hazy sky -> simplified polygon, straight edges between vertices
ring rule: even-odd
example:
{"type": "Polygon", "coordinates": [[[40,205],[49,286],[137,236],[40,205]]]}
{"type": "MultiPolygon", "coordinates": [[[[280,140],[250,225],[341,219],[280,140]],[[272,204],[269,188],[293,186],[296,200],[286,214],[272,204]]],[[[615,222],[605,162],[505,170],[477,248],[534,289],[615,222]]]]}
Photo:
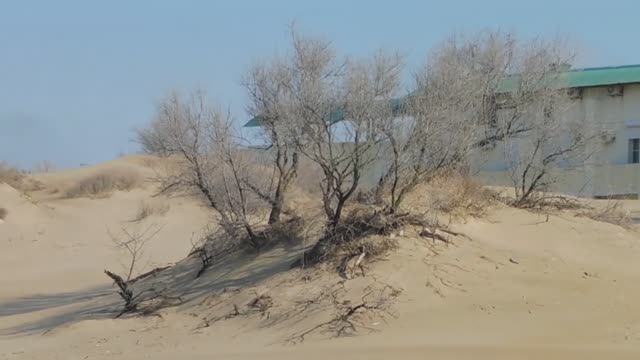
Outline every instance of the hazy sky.
{"type": "Polygon", "coordinates": [[[253,61],[287,49],[287,26],[294,19],[301,32],[329,37],[343,54],[368,55],[380,47],[397,49],[404,54],[410,67],[423,63],[429,48],[452,32],[472,32],[487,28],[512,30],[523,36],[566,34],[579,44],[582,52],[578,66],[615,65],[640,63],[638,20],[640,1],[544,1],[540,0],[414,1],[387,0],[249,1],[115,1],[57,1],[0,0],[0,159],[22,167],[30,167],[44,159],[64,167],[109,160],[120,153],[136,151],[131,129],[144,125],[153,115],[154,104],[172,89],[206,88],[210,96],[231,109],[239,121],[246,120],[243,88],[238,84],[242,74],[253,61]]]}

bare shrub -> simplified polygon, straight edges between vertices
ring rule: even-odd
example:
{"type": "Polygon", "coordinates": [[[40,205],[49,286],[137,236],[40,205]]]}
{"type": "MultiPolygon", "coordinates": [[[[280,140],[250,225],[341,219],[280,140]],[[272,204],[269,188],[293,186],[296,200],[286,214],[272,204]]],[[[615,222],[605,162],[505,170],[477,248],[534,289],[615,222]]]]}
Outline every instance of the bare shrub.
{"type": "Polygon", "coordinates": [[[241,148],[233,128],[232,119],[229,114],[210,104],[202,91],[195,91],[188,100],[174,93],[159,104],[156,117],[147,129],[138,130],[138,140],[146,152],[175,157],[177,165],[166,174],[161,174],[162,192],[173,191],[186,191],[203,199],[218,215],[220,225],[229,236],[246,239],[252,247],[257,248],[261,246],[260,240],[255,232],[251,215],[265,203],[252,189],[250,185],[269,180],[253,171],[256,163],[252,161],[251,153],[241,148]]]}
{"type": "Polygon", "coordinates": [[[426,222],[422,216],[408,213],[395,212],[391,213],[384,209],[371,206],[354,206],[339,224],[330,232],[325,232],[316,245],[309,251],[304,253],[301,259],[291,266],[307,266],[322,262],[328,262],[336,264],[340,264],[364,253],[367,257],[374,258],[384,254],[397,246],[396,240],[390,237],[394,231],[402,228],[407,225],[425,226],[426,222]]]}
{"type": "Polygon", "coordinates": [[[145,201],[141,201],[137,211],[134,217],[131,221],[134,222],[138,222],[143,220],[151,216],[156,215],[162,215],[166,214],[169,210],[170,206],[168,202],[156,201],[145,201]]]}
{"type": "Polygon", "coordinates": [[[113,169],[103,169],[96,173],[88,176],[82,179],[70,187],[65,192],[65,197],[69,198],[86,197],[94,197],[105,196],[115,191],[128,191],[139,185],[142,181],[141,175],[133,169],[119,168],[113,169]]]}
{"type": "Polygon", "coordinates": [[[127,263],[122,265],[126,268],[124,277],[108,270],[104,270],[105,275],[112,279],[118,288],[118,294],[124,302],[123,308],[117,313],[116,318],[128,313],[150,314],[159,309],[166,306],[176,305],[181,302],[181,298],[168,295],[166,289],[158,289],[154,287],[142,287],[135,289],[134,284],[139,281],[166,269],[167,267],[157,268],[137,276],[133,277],[134,272],[141,266],[140,262],[144,260],[145,248],[148,243],[154,239],[157,234],[161,231],[162,227],[155,224],[152,224],[142,229],[137,227],[129,228],[122,227],[119,234],[108,233],[116,247],[125,251],[128,258],[127,263]]]}
{"type": "Polygon", "coordinates": [[[0,220],[5,220],[8,215],[8,210],[5,208],[0,207],[0,220]]]}
{"type": "Polygon", "coordinates": [[[510,197],[511,196],[502,197],[501,200],[508,205],[524,209],[535,212],[548,213],[556,211],[573,210],[583,210],[586,206],[577,199],[569,196],[554,194],[545,192],[537,191],[531,193],[526,201],[522,201],[518,198],[510,197]]]}
{"type": "Polygon", "coordinates": [[[632,224],[632,220],[629,211],[624,208],[622,203],[618,201],[609,201],[603,206],[589,207],[576,213],[577,216],[584,217],[600,222],[604,222],[627,228],[631,228],[632,224]]]}
{"type": "Polygon", "coordinates": [[[122,227],[119,234],[113,234],[111,231],[107,231],[112,241],[116,247],[122,250],[125,250],[129,259],[126,274],[126,281],[130,280],[135,270],[141,266],[140,261],[143,259],[145,250],[147,243],[154,239],[157,234],[162,230],[162,227],[155,224],[151,224],[141,230],[137,226],[130,228],[122,227]]]}

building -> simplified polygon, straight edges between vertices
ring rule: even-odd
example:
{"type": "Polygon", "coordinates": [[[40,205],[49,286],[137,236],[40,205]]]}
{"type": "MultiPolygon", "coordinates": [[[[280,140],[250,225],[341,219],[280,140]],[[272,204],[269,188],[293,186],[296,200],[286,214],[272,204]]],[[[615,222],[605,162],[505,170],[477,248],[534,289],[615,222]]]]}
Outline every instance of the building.
{"type": "MultiPolygon", "coordinates": [[[[565,116],[570,116],[584,126],[602,133],[604,139],[594,148],[590,149],[592,155],[583,163],[556,169],[558,181],[551,190],[586,197],[614,197],[637,198],[640,193],[640,64],[628,66],[590,68],[567,70],[562,74],[564,83],[569,89],[573,103],[570,110],[565,116]]],[[[478,167],[478,176],[487,183],[498,185],[511,185],[503,158],[494,154],[488,154],[478,167]]]]}

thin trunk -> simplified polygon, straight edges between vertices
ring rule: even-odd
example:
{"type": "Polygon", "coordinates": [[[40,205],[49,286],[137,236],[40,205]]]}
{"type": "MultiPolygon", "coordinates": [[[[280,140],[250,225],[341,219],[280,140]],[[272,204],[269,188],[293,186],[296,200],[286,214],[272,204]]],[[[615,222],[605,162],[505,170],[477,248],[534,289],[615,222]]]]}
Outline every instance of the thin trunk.
{"type": "Polygon", "coordinates": [[[280,217],[282,212],[284,200],[284,195],[282,189],[279,184],[275,192],[272,206],[268,221],[269,226],[280,222],[280,217]]]}

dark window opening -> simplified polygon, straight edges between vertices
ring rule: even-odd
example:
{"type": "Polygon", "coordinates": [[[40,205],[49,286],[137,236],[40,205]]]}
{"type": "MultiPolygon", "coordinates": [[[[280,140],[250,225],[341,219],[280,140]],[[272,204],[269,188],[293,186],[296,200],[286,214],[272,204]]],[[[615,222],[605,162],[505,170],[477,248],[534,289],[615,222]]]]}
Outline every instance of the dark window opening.
{"type": "Polygon", "coordinates": [[[633,139],[629,139],[629,163],[636,164],[640,163],[640,138],[637,138],[633,139]]]}

